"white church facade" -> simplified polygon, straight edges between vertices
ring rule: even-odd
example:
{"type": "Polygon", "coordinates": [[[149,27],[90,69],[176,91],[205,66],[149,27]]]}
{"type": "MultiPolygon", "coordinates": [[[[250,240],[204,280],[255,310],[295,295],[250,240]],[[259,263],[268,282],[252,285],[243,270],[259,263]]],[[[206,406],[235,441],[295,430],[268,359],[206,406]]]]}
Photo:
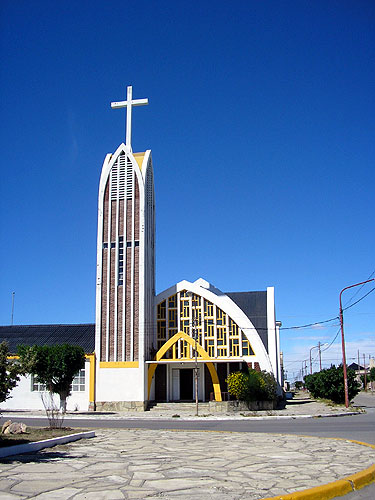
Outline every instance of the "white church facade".
{"type": "MultiPolygon", "coordinates": [[[[112,104],[113,108],[127,108],[126,142],[120,145],[115,152],[105,157],[99,184],[96,295],[96,312],[95,325],[58,325],[6,326],[0,327],[0,340],[7,340],[14,354],[18,343],[77,343],[85,349],[87,361],[84,372],[77,375],[79,382],[73,384],[72,396],[68,400],[68,410],[145,410],[150,401],[192,401],[195,397],[194,366],[198,373],[198,399],[202,401],[222,401],[228,398],[226,379],[229,373],[248,367],[273,373],[278,384],[282,386],[282,370],[280,363],[279,322],[276,322],[274,288],[253,292],[222,292],[201,278],[193,282],[183,280],[155,296],[155,212],[154,179],[151,151],[133,153],[131,145],[131,129],[132,107],[149,103],[146,99],[132,100],[132,88],[128,86],[127,101],[112,104]]],[[[41,402],[37,394],[44,391],[33,379],[24,377],[2,408],[41,408],[41,402]]]]}

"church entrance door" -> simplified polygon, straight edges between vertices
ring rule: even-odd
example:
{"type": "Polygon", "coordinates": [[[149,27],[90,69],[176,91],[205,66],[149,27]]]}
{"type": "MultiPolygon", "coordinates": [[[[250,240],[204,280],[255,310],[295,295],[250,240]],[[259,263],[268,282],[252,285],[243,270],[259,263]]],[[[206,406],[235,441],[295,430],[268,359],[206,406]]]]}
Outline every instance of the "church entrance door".
{"type": "Polygon", "coordinates": [[[180,369],[180,400],[183,401],[192,401],[193,399],[193,369],[180,369]]]}

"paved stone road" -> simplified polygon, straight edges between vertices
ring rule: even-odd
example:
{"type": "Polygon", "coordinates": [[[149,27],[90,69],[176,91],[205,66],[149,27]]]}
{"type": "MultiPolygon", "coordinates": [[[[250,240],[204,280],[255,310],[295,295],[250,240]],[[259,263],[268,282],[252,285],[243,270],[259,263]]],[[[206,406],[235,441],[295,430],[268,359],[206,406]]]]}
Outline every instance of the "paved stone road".
{"type": "Polygon", "coordinates": [[[98,430],[96,438],[80,441],[33,454],[3,459],[0,465],[0,499],[69,499],[82,500],[154,498],[174,499],[179,498],[220,500],[257,499],[324,484],[341,478],[368,467],[374,463],[375,450],[346,441],[285,435],[229,433],[225,432],[129,430],[98,430]]]}

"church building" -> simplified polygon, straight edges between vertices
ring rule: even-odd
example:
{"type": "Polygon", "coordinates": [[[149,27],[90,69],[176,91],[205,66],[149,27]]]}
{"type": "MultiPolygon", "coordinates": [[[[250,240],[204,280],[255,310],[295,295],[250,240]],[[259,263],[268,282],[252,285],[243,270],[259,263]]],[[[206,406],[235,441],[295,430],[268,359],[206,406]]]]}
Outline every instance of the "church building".
{"type": "MultiPolygon", "coordinates": [[[[151,151],[133,152],[131,145],[132,107],[149,104],[147,99],[132,99],[132,87],[127,87],[127,101],[111,103],[112,108],[126,108],[126,142],[121,144],[113,154],[106,154],[99,183],[98,212],[96,291],[96,312],[95,325],[58,325],[6,326],[0,327],[0,340],[8,340],[12,354],[16,352],[17,343],[37,344],[50,343],[76,343],[85,349],[87,361],[83,373],[77,374],[78,381],[73,382],[72,396],[68,400],[68,410],[78,408],[82,410],[146,410],[149,401],[193,401],[196,387],[199,401],[222,401],[228,399],[226,380],[228,374],[246,367],[272,372],[280,387],[282,380],[280,361],[279,328],[281,323],[276,321],[274,291],[273,286],[261,291],[224,293],[202,278],[192,282],[183,280],[155,296],[155,213],[154,178],[151,151]],[[194,369],[198,375],[194,385],[194,369]]],[[[41,406],[39,395],[45,388],[39,386],[33,378],[23,377],[18,387],[13,390],[12,397],[2,404],[3,408],[35,408],[41,406]]]]}

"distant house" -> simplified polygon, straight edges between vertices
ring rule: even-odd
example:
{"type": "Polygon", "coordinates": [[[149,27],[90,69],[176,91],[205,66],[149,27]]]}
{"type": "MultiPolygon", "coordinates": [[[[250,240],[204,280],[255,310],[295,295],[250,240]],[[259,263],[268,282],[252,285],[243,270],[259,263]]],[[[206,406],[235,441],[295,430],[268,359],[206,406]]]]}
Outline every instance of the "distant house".
{"type": "Polygon", "coordinates": [[[352,362],[354,363],[349,364],[347,368],[355,371],[359,373],[364,373],[364,366],[362,365],[357,365],[359,364],[352,362]]]}
{"type": "MultiPolygon", "coordinates": [[[[354,370],[356,373],[356,379],[362,384],[363,382],[361,378],[366,372],[366,376],[368,377],[371,365],[365,368],[364,366],[354,362],[349,365],[348,364],[348,369],[354,370]]],[[[367,378],[367,387],[369,387],[370,383],[369,378],[367,378]]]]}

